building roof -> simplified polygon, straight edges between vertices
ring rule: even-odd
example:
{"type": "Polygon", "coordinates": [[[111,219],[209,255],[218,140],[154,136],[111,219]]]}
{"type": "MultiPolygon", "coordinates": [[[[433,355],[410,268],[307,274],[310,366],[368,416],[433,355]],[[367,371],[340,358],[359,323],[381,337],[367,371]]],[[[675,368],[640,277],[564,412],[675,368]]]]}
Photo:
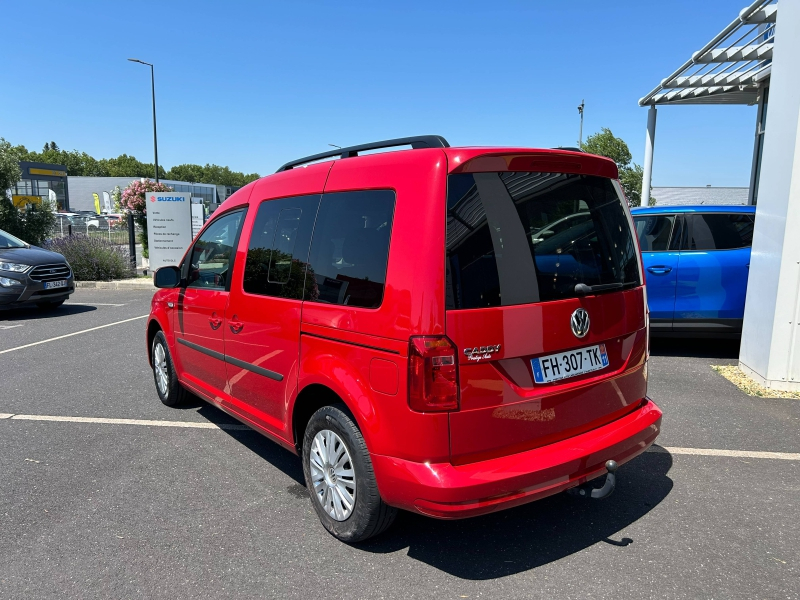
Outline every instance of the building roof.
{"type": "Polygon", "coordinates": [[[756,210],[756,206],[752,205],[735,205],[729,206],[717,205],[713,206],[703,205],[697,205],[693,206],[666,206],[638,207],[631,209],[633,216],[639,215],[660,214],[667,213],[671,214],[678,213],[745,213],[754,214],[756,210]]]}
{"type": "Polygon", "coordinates": [[[715,187],[707,186],[705,187],[651,187],[651,195],[656,201],[656,206],[709,205],[747,205],[749,187],[715,187]]]}
{"type": "Polygon", "coordinates": [[[759,87],[770,78],[775,26],[778,9],[777,0],[757,0],[741,11],[738,17],[673,73],[661,81],[659,85],[639,101],[639,106],[673,104],[739,104],[752,105],[758,101],[759,87]]]}

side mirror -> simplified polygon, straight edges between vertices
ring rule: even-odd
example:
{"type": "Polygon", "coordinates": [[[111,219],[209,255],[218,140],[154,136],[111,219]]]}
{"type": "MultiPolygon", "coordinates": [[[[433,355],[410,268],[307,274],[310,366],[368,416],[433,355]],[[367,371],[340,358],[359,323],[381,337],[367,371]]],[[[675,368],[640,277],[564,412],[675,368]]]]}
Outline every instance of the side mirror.
{"type": "Polygon", "coordinates": [[[175,266],[165,266],[160,268],[155,272],[154,281],[155,288],[174,288],[179,286],[181,281],[181,272],[179,268],[175,266]]]}

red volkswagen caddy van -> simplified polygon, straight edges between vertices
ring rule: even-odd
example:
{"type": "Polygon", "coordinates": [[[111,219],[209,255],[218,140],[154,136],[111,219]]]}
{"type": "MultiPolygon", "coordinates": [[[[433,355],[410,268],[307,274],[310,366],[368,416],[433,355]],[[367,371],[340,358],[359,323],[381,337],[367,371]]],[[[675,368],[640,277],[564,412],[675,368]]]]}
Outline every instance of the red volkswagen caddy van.
{"type": "Polygon", "coordinates": [[[179,266],[159,268],[146,335],[157,391],[165,405],[177,405],[191,391],[300,456],[312,503],[325,529],[344,542],[359,542],[388,528],[399,508],[443,519],[467,517],[504,509],[573,488],[587,496],[605,496],[614,486],[613,468],[643,452],[659,434],[661,411],[647,396],[648,320],[644,279],[630,215],[613,161],[576,151],[511,148],[451,148],[441,136],[423,136],[356,146],[287,163],[275,174],[247,185],[225,201],[197,236],[179,266]],[[606,475],[602,489],[583,483],[606,475]],[[411,149],[377,153],[377,149],[404,146],[411,149]]]}

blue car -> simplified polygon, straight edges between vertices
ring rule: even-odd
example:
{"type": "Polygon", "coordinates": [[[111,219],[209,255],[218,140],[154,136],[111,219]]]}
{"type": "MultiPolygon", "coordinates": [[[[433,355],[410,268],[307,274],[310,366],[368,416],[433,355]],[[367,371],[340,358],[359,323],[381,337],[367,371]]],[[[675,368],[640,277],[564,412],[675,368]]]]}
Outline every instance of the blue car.
{"type": "Polygon", "coordinates": [[[632,209],[632,214],[644,262],[652,335],[696,337],[737,337],[741,335],[755,216],[755,206],[665,206],[632,209]]]}

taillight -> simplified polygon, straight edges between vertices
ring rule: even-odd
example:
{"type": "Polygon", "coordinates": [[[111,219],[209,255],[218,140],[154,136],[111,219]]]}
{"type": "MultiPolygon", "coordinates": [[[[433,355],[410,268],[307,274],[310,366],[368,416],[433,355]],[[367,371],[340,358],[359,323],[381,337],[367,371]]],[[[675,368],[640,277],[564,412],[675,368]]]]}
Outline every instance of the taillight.
{"type": "Polygon", "coordinates": [[[410,338],[409,351],[409,379],[408,383],[409,405],[414,410],[422,412],[457,411],[459,404],[458,376],[455,346],[444,336],[418,336],[410,338]]]}

